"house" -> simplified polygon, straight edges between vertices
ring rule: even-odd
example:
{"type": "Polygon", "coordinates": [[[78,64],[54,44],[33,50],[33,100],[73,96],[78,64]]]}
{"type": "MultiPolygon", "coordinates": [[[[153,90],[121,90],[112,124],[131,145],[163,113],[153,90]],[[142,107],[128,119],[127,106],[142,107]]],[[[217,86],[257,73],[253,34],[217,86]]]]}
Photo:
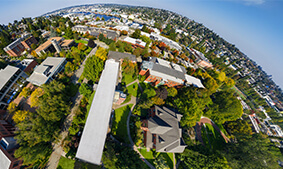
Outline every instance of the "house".
{"type": "Polygon", "coordinates": [[[182,153],[184,150],[186,146],[182,138],[182,129],[180,126],[180,122],[182,115],[171,110],[165,107],[160,107],[155,105],[152,109],[151,107],[149,114],[150,118],[142,121],[142,127],[141,127],[144,132],[144,143],[146,147],[152,149],[156,149],[157,152],[163,152],[182,153]]]}
{"type": "Polygon", "coordinates": [[[49,82],[56,78],[56,76],[64,69],[66,62],[67,64],[66,58],[54,57],[47,57],[40,65],[35,68],[33,74],[32,72],[31,76],[26,80],[33,84],[38,86],[42,86],[41,85],[49,82]]]}
{"type": "Polygon", "coordinates": [[[25,48],[21,42],[21,38],[20,38],[16,40],[4,48],[4,51],[9,54],[9,55],[13,57],[14,56],[20,56],[21,54],[25,49],[25,48]]]}
{"type": "Polygon", "coordinates": [[[22,45],[27,49],[31,49],[31,45],[33,44],[37,44],[38,43],[36,39],[32,36],[29,36],[29,37],[21,41],[22,45]]]}
{"type": "Polygon", "coordinates": [[[19,68],[26,73],[28,73],[32,72],[35,67],[36,65],[37,67],[37,62],[33,59],[24,59],[19,63],[17,65],[18,69],[19,68]]]}
{"type": "Polygon", "coordinates": [[[78,31],[76,32],[82,33],[84,34],[88,32],[91,35],[97,37],[101,34],[102,34],[109,39],[112,39],[113,40],[118,38],[119,36],[119,35],[116,31],[112,30],[109,30],[104,28],[90,27],[82,25],[77,25],[72,28],[73,31],[78,31]]]}
{"type": "Polygon", "coordinates": [[[70,50],[72,46],[76,45],[74,40],[66,40],[62,37],[53,37],[51,38],[50,38],[44,43],[39,46],[35,51],[38,55],[42,55],[40,54],[50,52],[55,52],[60,53],[62,49],[66,50],[70,50]]]}
{"type": "Polygon", "coordinates": [[[155,86],[165,85],[169,87],[175,87],[187,85],[192,85],[199,88],[204,88],[204,87],[200,80],[192,76],[186,74],[186,69],[182,66],[159,58],[153,57],[148,61],[143,61],[141,66],[141,70],[139,74],[142,75],[146,76],[146,78],[144,82],[149,83],[150,83],[155,86]]]}
{"type": "Polygon", "coordinates": [[[204,54],[199,51],[196,50],[192,48],[188,50],[196,57],[196,64],[201,67],[206,68],[212,68],[213,66],[211,62],[204,56],[204,54]]]}
{"type": "Polygon", "coordinates": [[[13,131],[16,129],[13,126],[7,122],[3,120],[0,120],[0,168],[3,169],[20,169],[22,165],[22,160],[18,159],[14,157],[14,153],[18,146],[15,139],[14,138],[15,135],[13,131]]]}
{"type": "Polygon", "coordinates": [[[119,105],[125,101],[126,100],[126,96],[128,96],[121,91],[115,91],[113,103],[119,105]]]}
{"type": "Polygon", "coordinates": [[[176,42],[170,39],[165,37],[153,32],[151,32],[150,37],[151,39],[159,41],[164,43],[172,49],[175,49],[180,51],[181,49],[182,51],[182,47],[176,42]]]}
{"type": "Polygon", "coordinates": [[[143,49],[144,49],[146,45],[146,42],[143,42],[142,40],[129,37],[127,37],[122,41],[130,44],[135,48],[139,47],[143,49]]]}
{"type": "Polygon", "coordinates": [[[8,65],[5,69],[0,70],[0,109],[4,110],[13,99],[18,90],[20,89],[26,80],[27,76],[22,70],[16,67],[8,65]]]}
{"type": "Polygon", "coordinates": [[[109,51],[108,55],[108,59],[113,59],[117,62],[121,62],[121,64],[123,59],[127,58],[131,61],[135,63],[137,62],[136,56],[131,54],[125,53],[114,51],[109,51]]]}
{"type": "Polygon", "coordinates": [[[29,34],[27,35],[22,36],[24,37],[19,38],[4,48],[4,51],[10,55],[11,56],[20,56],[22,52],[26,49],[30,49],[32,44],[37,44],[37,40],[32,36],[29,34]]]}

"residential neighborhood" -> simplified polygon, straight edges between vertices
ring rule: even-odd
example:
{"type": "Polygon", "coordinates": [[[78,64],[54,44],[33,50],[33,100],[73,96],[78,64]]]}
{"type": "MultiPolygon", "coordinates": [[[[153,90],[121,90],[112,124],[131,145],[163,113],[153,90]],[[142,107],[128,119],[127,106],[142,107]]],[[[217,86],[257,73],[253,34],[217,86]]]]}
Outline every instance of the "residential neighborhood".
{"type": "Polygon", "coordinates": [[[9,27],[1,26],[10,40],[0,55],[0,169],[35,168],[59,169],[72,168],[224,168],[242,168],[246,165],[251,168],[279,168],[283,160],[281,152],[283,139],[282,126],[283,96],[282,91],[260,67],[237,48],[229,43],[201,24],[176,13],[161,9],[108,4],[97,4],[70,7],[54,11],[35,18],[23,18],[9,27]],[[245,150],[254,150],[245,154],[245,150]]]}

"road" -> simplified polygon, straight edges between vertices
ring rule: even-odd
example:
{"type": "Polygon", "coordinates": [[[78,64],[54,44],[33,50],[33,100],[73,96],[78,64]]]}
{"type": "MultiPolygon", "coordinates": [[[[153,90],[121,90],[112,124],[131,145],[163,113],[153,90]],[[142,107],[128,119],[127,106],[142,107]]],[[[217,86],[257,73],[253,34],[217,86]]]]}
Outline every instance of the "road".
{"type": "MultiPolygon", "coordinates": [[[[66,118],[64,122],[59,136],[60,140],[53,143],[52,142],[53,150],[53,151],[49,159],[48,163],[46,167],[48,169],[56,169],[63,152],[63,141],[68,135],[68,131],[70,126],[71,126],[73,118],[78,107],[82,96],[81,96],[79,92],[77,92],[76,96],[75,96],[70,100],[72,100],[74,104],[72,105],[71,112],[66,118]]],[[[71,78],[72,82],[72,83],[77,84],[80,77],[82,75],[85,63],[88,57],[94,55],[97,49],[98,48],[94,48],[86,57],[82,64],[79,68],[74,74],[71,78]]]]}

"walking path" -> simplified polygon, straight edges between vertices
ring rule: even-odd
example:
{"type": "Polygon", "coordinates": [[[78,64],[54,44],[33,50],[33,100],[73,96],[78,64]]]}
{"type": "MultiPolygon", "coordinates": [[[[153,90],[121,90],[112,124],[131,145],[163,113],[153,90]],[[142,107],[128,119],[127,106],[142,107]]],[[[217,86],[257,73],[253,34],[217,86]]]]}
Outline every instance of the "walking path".
{"type": "MultiPolygon", "coordinates": [[[[61,131],[59,135],[60,140],[52,143],[53,149],[53,151],[49,159],[48,163],[46,167],[48,169],[56,169],[57,167],[62,154],[63,154],[63,140],[67,137],[69,128],[71,126],[73,118],[77,109],[79,105],[79,103],[82,97],[78,91],[76,95],[76,96],[71,99],[72,100],[74,104],[72,105],[71,112],[66,118],[63,124],[61,131]]],[[[74,84],[78,83],[78,79],[79,79],[83,71],[85,63],[88,57],[96,53],[97,48],[94,48],[86,57],[82,64],[79,68],[74,74],[71,78],[73,84],[74,82],[74,84]]]]}
{"type": "MultiPolygon", "coordinates": [[[[135,106],[138,102],[139,100],[135,97],[133,95],[129,104],[133,104],[133,106],[131,108],[127,118],[127,130],[128,136],[130,143],[131,148],[139,154],[141,159],[147,164],[149,168],[154,169],[156,168],[152,165],[152,164],[148,162],[138,150],[138,148],[134,143],[131,137],[130,132],[129,121],[130,123],[130,118],[132,114],[132,112],[135,106]]],[[[143,91],[139,83],[138,79],[132,82],[127,85],[128,86],[137,82],[140,89],[142,93],[143,91]]],[[[124,106],[128,104],[123,104],[125,105],[121,105],[124,106]]]]}

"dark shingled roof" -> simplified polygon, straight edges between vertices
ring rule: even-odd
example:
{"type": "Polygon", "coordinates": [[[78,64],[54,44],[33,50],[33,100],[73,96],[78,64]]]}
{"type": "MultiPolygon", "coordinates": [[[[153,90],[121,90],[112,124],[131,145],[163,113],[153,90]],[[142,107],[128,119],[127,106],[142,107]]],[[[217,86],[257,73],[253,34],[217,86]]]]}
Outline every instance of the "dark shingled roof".
{"type": "Polygon", "coordinates": [[[153,144],[152,143],[152,134],[156,134],[156,144],[155,142],[157,152],[167,152],[182,153],[184,150],[186,146],[183,141],[182,138],[182,133],[179,122],[182,116],[181,114],[173,112],[173,111],[165,107],[159,107],[155,105],[155,116],[150,118],[148,121],[148,127],[149,131],[147,131],[147,139],[146,146],[150,148],[152,148],[153,144]]]}
{"type": "Polygon", "coordinates": [[[136,56],[131,54],[118,52],[114,51],[109,51],[108,55],[108,59],[114,59],[114,60],[119,62],[120,59],[124,59],[127,58],[133,62],[137,62],[136,56]]]}

